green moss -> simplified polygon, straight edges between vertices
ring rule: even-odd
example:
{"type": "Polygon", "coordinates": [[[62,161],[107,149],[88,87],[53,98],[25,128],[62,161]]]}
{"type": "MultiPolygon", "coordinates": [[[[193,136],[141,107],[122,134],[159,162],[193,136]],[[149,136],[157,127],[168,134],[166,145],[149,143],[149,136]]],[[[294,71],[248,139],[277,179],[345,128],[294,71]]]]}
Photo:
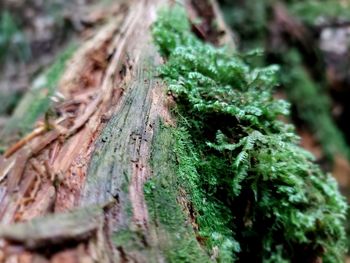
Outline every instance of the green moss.
{"type": "Polygon", "coordinates": [[[177,169],[176,160],[176,150],[172,151],[175,142],[174,137],[176,131],[172,128],[167,128],[161,125],[155,135],[156,141],[151,145],[154,145],[151,162],[153,171],[153,177],[145,184],[145,196],[150,217],[153,223],[156,227],[157,235],[160,239],[158,245],[160,249],[166,257],[167,262],[210,262],[209,257],[199,245],[196,239],[191,224],[186,217],[183,209],[177,201],[180,194],[180,189],[182,186],[180,179],[176,173],[177,169]]]}
{"type": "Polygon", "coordinates": [[[113,243],[113,245],[117,248],[122,247],[124,251],[127,251],[132,253],[132,251],[142,252],[148,255],[147,259],[148,257],[150,259],[155,258],[150,255],[151,251],[147,248],[146,248],[144,242],[143,244],[144,239],[143,234],[141,231],[133,230],[129,228],[121,228],[123,229],[118,229],[118,231],[114,232],[112,237],[111,239],[113,243]]]}
{"type": "Polygon", "coordinates": [[[240,247],[236,240],[233,239],[233,231],[231,227],[233,216],[231,211],[227,210],[223,203],[212,195],[216,189],[210,189],[210,186],[215,186],[217,182],[216,178],[212,176],[213,170],[217,171],[222,163],[214,157],[203,162],[203,158],[200,157],[201,152],[197,149],[191,139],[191,134],[185,129],[186,125],[182,124],[174,133],[173,137],[176,139],[175,147],[175,151],[178,163],[177,170],[178,183],[185,189],[188,194],[187,198],[191,203],[194,215],[199,226],[198,235],[205,240],[206,245],[211,249],[218,248],[220,252],[216,258],[221,262],[227,262],[232,261],[235,257],[234,253],[240,251],[240,247]],[[208,191],[203,191],[205,189],[208,191]]]}
{"type": "Polygon", "coordinates": [[[269,17],[266,11],[271,0],[252,1],[248,0],[244,1],[239,1],[221,0],[222,9],[226,21],[235,31],[239,32],[239,45],[241,49],[248,50],[256,48],[261,48],[264,44],[266,36],[266,32],[268,31],[268,21],[269,17]]]}
{"type": "Polygon", "coordinates": [[[324,0],[309,0],[297,1],[293,0],[288,6],[288,8],[293,16],[297,17],[305,23],[310,25],[314,25],[322,21],[327,21],[336,19],[339,20],[345,19],[346,20],[350,19],[350,15],[349,11],[350,6],[348,2],[344,1],[324,0]]]}
{"type": "Polygon", "coordinates": [[[310,129],[315,134],[323,149],[327,159],[332,160],[338,153],[347,158],[350,158],[350,154],[344,137],[334,122],[330,113],[331,109],[329,98],[322,89],[321,85],[314,82],[305,70],[299,53],[296,49],[291,49],[283,55],[283,65],[281,79],[288,97],[296,107],[297,115],[310,129]]]}
{"type": "Polygon", "coordinates": [[[8,11],[5,10],[0,13],[0,66],[5,60],[10,59],[15,59],[21,61],[27,61],[30,56],[30,48],[29,44],[17,24],[14,18],[8,11]]]}
{"type": "MultiPolygon", "coordinates": [[[[330,102],[324,89],[324,83],[321,83],[322,76],[318,76],[316,81],[309,76],[303,64],[301,53],[297,50],[290,47],[287,53],[285,50],[286,46],[281,45],[281,50],[270,50],[273,60],[281,64],[282,69],[279,80],[286,92],[289,99],[295,107],[297,116],[309,130],[315,133],[329,163],[332,163],[335,155],[341,155],[350,159],[349,149],[342,133],[332,119],[331,113],[330,102]]],[[[267,27],[271,18],[267,15],[275,2],[270,0],[256,1],[249,0],[242,3],[226,3],[223,7],[226,12],[226,17],[235,31],[242,37],[242,47],[262,47],[267,44],[265,40],[273,37],[268,35],[267,27]]],[[[315,24],[316,20],[322,17],[329,20],[349,17],[349,15],[344,16],[348,8],[342,6],[342,4],[331,0],[321,1],[313,0],[301,1],[285,0],[284,3],[291,14],[307,24],[315,24]]],[[[267,55],[254,62],[254,65],[267,65],[267,55]]]]}
{"type": "Polygon", "coordinates": [[[1,135],[4,137],[10,136],[14,133],[18,133],[18,135],[22,135],[32,129],[35,121],[47,111],[49,110],[51,102],[50,97],[54,94],[59,80],[65,68],[66,63],[73,53],[75,49],[75,44],[71,44],[55,61],[53,65],[35,79],[31,88],[21,100],[11,118],[7,123],[1,135]]]}
{"type": "Polygon", "coordinates": [[[12,92],[14,93],[8,92],[0,91],[0,115],[7,115],[11,113],[17,104],[21,96],[21,93],[19,92],[12,92]]]}
{"type": "MultiPolygon", "coordinates": [[[[176,150],[179,154],[178,176],[188,190],[199,226],[199,234],[207,238],[208,247],[216,246],[214,237],[218,233],[230,242],[229,249],[240,262],[272,262],[276,260],[280,262],[301,261],[306,259],[313,260],[320,256],[326,262],[341,262],[345,249],[344,220],[347,206],[337,187],[335,180],[329,175],[323,173],[317,165],[313,163],[313,156],[298,146],[299,139],[295,134],[294,127],[279,120],[281,115],[287,116],[289,112],[289,104],[283,100],[278,100],[273,97],[273,89],[276,85],[278,67],[252,68],[242,58],[241,54],[234,54],[224,48],[216,48],[197,39],[191,32],[184,10],[177,8],[161,13],[153,29],[154,39],[163,55],[168,59],[166,64],[161,70],[161,74],[168,84],[178,103],[179,129],[180,133],[176,136],[176,150]],[[210,222],[214,217],[218,222],[210,222]]],[[[225,246],[218,246],[221,255],[225,255],[225,246]]]]}

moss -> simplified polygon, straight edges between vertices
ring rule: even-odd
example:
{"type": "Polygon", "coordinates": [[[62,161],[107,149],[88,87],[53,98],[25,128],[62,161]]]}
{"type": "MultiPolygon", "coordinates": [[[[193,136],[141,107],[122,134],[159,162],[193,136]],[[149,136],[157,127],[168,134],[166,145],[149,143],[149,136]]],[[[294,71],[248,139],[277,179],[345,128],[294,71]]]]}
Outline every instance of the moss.
{"type": "Polygon", "coordinates": [[[304,68],[301,57],[298,51],[294,49],[291,49],[283,55],[283,63],[281,79],[288,97],[295,106],[297,113],[297,115],[309,128],[313,132],[320,143],[328,160],[332,160],[338,153],[350,159],[350,153],[343,135],[334,122],[330,113],[331,111],[331,103],[328,96],[323,90],[321,85],[313,81],[304,68]]]}
{"type": "MultiPolygon", "coordinates": [[[[132,230],[129,228],[124,228],[122,229],[118,229],[118,231],[114,232],[112,237],[111,239],[113,244],[116,248],[120,248],[122,247],[124,251],[132,252],[133,251],[148,253],[151,251],[147,248],[145,248],[145,244],[143,243],[144,239],[142,235],[143,235],[141,231],[132,230]]],[[[153,257],[149,255],[147,258],[151,259],[153,257]]]]}
{"type": "Polygon", "coordinates": [[[288,116],[289,104],[283,100],[278,100],[273,97],[273,89],[277,83],[278,67],[253,68],[246,63],[240,54],[235,54],[224,48],[216,48],[197,39],[189,30],[190,26],[183,9],[176,8],[161,14],[153,29],[154,39],[163,55],[167,57],[167,63],[160,71],[177,101],[177,114],[180,119],[178,135],[174,135],[177,142],[175,148],[179,155],[177,169],[181,184],[187,189],[192,202],[199,227],[199,234],[207,238],[205,244],[210,248],[215,245],[219,250],[221,255],[225,255],[225,246],[218,246],[212,241],[218,232],[230,241],[229,251],[242,262],[272,261],[285,262],[305,260],[316,260],[319,256],[326,262],[341,262],[345,249],[344,221],[347,205],[339,192],[335,181],[330,175],[323,173],[315,163],[311,154],[298,146],[299,140],[294,131],[294,127],[281,121],[280,116],[288,116]],[[211,222],[212,218],[216,218],[216,222],[211,222]],[[208,201],[205,206],[203,199],[208,201]]]}
{"type": "Polygon", "coordinates": [[[226,21],[234,30],[239,32],[239,40],[240,48],[247,50],[257,48],[261,48],[264,44],[266,33],[268,30],[268,14],[266,11],[268,7],[270,0],[254,1],[238,1],[222,0],[221,3],[224,16],[226,21]]]}
{"type": "Polygon", "coordinates": [[[182,123],[179,128],[175,130],[173,136],[176,140],[175,147],[175,151],[178,163],[177,170],[178,183],[189,193],[187,197],[191,204],[196,222],[199,226],[198,235],[202,238],[209,249],[218,248],[219,252],[216,258],[221,262],[229,262],[236,258],[234,253],[240,251],[240,247],[237,241],[233,239],[233,231],[231,227],[233,216],[231,211],[227,210],[223,203],[212,195],[215,191],[215,189],[206,188],[207,185],[212,186],[216,185],[217,181],[215,177],[211,176],[214,171],[217,172],[222,162],[215,158],[204,160],[200,157],[201,153],[195,146],[191,139],[191,135],[186,129],[186,124],[182,123]],[[208,191],[203,191],[205,189],[208,191]]]}
{"type": "Polygon", "coordinates": [[[157,235],[159,238],[159,246],[166,258],[167,262],[210,262],[209,257],[199,245],[195,237],[195,234],[190,223],[177,199],[180,194],[180,179],[176,173],[177,169],[176,160],[176,151],[172,151],[175,142],[174,137],[176,130],[172,128],[167,128],[161,125],[155,135],[156,140],[153,144],[152,157],[151,161],[153,172],[153,177],[145,184],[145,195],[150,217],[153,223],[157,228],[157,235]]]}
{"type": "Polygon", "coordinates": [[[10,93],[12,92],[6,92],[0,91],[0,115],[7,115],[11,113],[17,104],[20,99],[21,95],[21,93],[20,92],[16,92],[10,93]]]}
{"type": "Polygon", "coordinates": [[[31,88],[21,100],[11,118],[7,123],[2,133],[2,137],[6,137],[18,132],[18,135],[22,135],[32,129],[35,122],[42,115],[49,110],[51,102],[50,97],[54,94],[59,80],[64,71],[66,63],[73,53],[75,49],[75,44],[71,44],[55,61],[53,65],[35,79],[31,88]]]}
{"type": "Polygon", "coordinates": [[[27,61],[30,57],[30,48],[29,44],[25,38],[23,33],[22,33],[13,16],[7,11],[5,10],[0,13],[0,66],[5,60],[10,59],[14,59],[20,61],[27,61]]]}
{"type": "Polygon", "coordinates": [[[321,22],[325,21],[336,20],[346,20],[350,19],[349,8],[350,7],[349,2],[345,1],[323,0],[312,0],[296,1],[294,0],[289,2],[288,8],[293,16],[298,17],[300,20],[309,25],[314,25],[321,22]]]}
{"type": "MultiPolygon", "coordinates": [[[[346,158],[350,158],[349,149],[342,133],[332,119],[330,102],[325,91],[325,84],[320,81],[324,76],[317,75],[317,80],[313,79],[304,68],[302,54],[296,49],[289,47],[288,52],[284,51],[286,47],[282,45],[280,50],[270,50],[270,54],[262,57],[258,60],[249,62],[259,66],[268,64],[267,60],[271,59],[281,64],[281,72],[279,80],[289,99],[292,103],[296,110],[295,115],[307,128],[315,134],[325,154],[327,161],[331,164],[335,155],[341,155],[346,158]]],[[[274,1],[266,0],[257,2],[248,0],[243,3],[228,2],[222,6],[226,12],[226,18],[230,23],[233,28],[242,38],[243,47],[249,47],[260,48],[267,44],[266,39],[273,37],[268,35],[267,27],[271,19],[268,15],[274,1]]],[[[331,0],[322,1],[314,0],[300,1],[286,0],[284,1],[290,13],[308,25],[314,25],[317,19],[323,17],[324,19],[345,18],[350,15],[344,16],[347,10],[342,4],[331,0]]],[[[322,69],[317,69],[322,73],[322,69]]]]}

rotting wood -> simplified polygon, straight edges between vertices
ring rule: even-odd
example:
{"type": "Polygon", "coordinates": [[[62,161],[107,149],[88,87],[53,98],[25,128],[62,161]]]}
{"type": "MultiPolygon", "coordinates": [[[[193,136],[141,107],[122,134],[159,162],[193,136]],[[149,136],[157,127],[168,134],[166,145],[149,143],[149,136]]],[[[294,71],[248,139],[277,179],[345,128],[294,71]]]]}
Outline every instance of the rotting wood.
{"type": "MultiPolygon", "coordinates": [[[[12,194],[18,184],[21,180],[22,176],[33,172],[29,168],[25,169],[27,161],[33,156],[41,162],[45,160],[51,149],[49,149],[53,141],[58,141],[60,146],[55,145],[54,150],[61,146],[61,150],[67,149],[74,138],[69,138],[67,142],[63,145],[59,142],[61,138],[74,135],[88,119],[85,116],[91,117],[91,109],[96,112],[97,106],[89,97],[85,104],[78,104],[82,107],[74,114],[84,116],[84,121],[79,118],[66,134],[56,129],[38,138],[32,138],[37,136],[28,136],[6,152],[8,157],[17,150],[16,154],[3,162],[0,171],[3,171],[1,178],[7,177],[6,188],[8,194],[1,201],[2,207],[6,207],[11,203],[23,203],[19,200],[25,196],[17,193],[12,194]],[[4,169],[3,167],[14,167],[14,169],[4,169]],[[29,143],[28,138],[33,139],[29,143]],[[41,152],[45,147],[45,151],[41,152]]],[[[91,74],[90,78],[93,78],[94,74],[98,75],[97,82],[101,73],[96,73],[95,62],[89,54],[93,54],[99,49],[101,54],[102,52],[106,62],[110,54],[106,54],[109,44],[114,36],[119,30],[118,28],[123,17],[128,12],[123,12],[100,30],[96,37],[92,38],[73,59],[73,61],[67,70],[66,79],[70,79],[73,84],[78,81],[81,85],[65,85],[66,82],[62,81],[62,92],[66,97],[73,96],[75,92],[91,88],[82,81],[82,74],[91,74]],[[75,72],[80,69],[80,74],[76,74],[74,79],[69,78],[71,72],[75,72]],[[77,65],[74,61],[79,61],[82,60],[86,63],[77,65]],[[68,90],[71,94],[66,94],[68,90]]],[[[91,137],[97,129],[100,123],[96,115],[94,125],[90,125],[90,129],[84,129],[91,132],[80,133],[76,134],[82,144],[92,142],[91,137]],[[84,138],[79,137],[84,134],[84,138]]],[[[62,162],[67,162],[67,160],[74,160],[82,149],[75,147],[75,152],[70,154],[71,159],[64,158],[62,162]]],[[[56,124],[63,125],[71,125],[72,118],[67,117],[68,121],[57,120],[56,124]]],[[[95,83],[94,91],[98,98],[99,83],[95,83]]],[[[50,172],[55,176],[64,172],[60,170],[50,172]]],[[[50,165],[54,169],[57,163],[51,159],[50,165]]],[[[9,212],[7,212],[6,220],[2,222],[8,222],[11,217],[9,212]]],[[[108,94],[112,98],[112,93],[104,90],[104,95],[108,94]]],[[[61,151],[62,154],[56,153],[58,157],[67,155],[61,151]]],[[[100,111],[105,110],[100,107],[100,111]]],[[[12,214],[12,219],[16,216],[12,214]]],[[[61,112],[63,116],[66,114],[61,112]]],[[[124,11],[124,8],[120,8],[124,11]]]]}
{"type": "MultiPolygon", "coordinates": [[[[150,222],[143,191],[144,182],[153,174],[149,163],[155,134],[160,120],[169,125],[173,125],[167,106],[164,84],[158,80],[156,70],[162,61],[151,41],[150,27],[156,18],[156,12],[163,3],[161,0],[145,1],[120,1],[118,10],[93,38],[83,45],[73,58],[59,85],[59,91],[64,97],[63,101],[54,105],[54,109],[61,117],[50,122],[58,125],[38,136],[31,137],[9,154],[0,164],[0,221],[4,224],[20,222],[11,226],[5,226],[0,231],[0,237],[4,238],[0,244],[0,262],[9,262],[25,258],[26,262],[80,262],[84,259],[88,262],[165,262],[165,257],[160,248],[167,234],[165,229],[157,229],[156,222],[150,222]],[[124,244],[118,241],[125,233],[130,234],[130,240],[124,244]],[[95,211],[92,216],[83,211],[95,211]],[[55,228],[56,232],[51,234],[47,231],[55,228]],[[69,234],[74,228],[76,232],[69,234]]],[[[193,15],[200,15],[198,9],[193,15]]]]}
{"type": "Polygon", "coordinates": [[[0,228],[0,235],[8,240],[22,244],[25,248],[32,249],[37,249],[43,247],[47,247],[60,244],[72,240],[78,241],[86,238],[98,229],[98,225],[103,224],[103,208],[93,207],[91,208],[78,210],[71,213],[63,213],[53,216],[49,216],[43,219],[35,219],[27,223],[19,223],[10,228],[4,227],[0,228]]]}

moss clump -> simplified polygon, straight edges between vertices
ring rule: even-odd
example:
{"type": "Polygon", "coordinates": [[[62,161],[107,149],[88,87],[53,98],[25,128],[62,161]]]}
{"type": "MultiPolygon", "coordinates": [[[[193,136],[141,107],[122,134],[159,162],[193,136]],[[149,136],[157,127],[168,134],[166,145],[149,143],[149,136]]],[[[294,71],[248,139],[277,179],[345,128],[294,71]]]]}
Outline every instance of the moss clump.
{"type": "Polygon", "coordinates": [[[176,174],[176,159],[179,155],[174,151],[169,151],[176,142],[173,136],[180,136],[181,131],[176,131],[172,128],[167,128],[160,124],[155,135],[156,141],[152,144],[154,147],[152,151],[151,162],[153,170],[153,177],[145,184],[145,196],[151,221],[156,227],[157,234],[159,243],[157,245],[163,253],[168,262],[210,262],[209,257],[197,242],[195,235],[190,222],[188,222],[181,207],[177,201],[177,199],[180,194],[180,187],[184,187],[183,182],[176,174]]]}
{"type": "MultiPolygon", "coordinates": [[[[178,129],[174,131],[174,137],[176,141],[174,148],[178,164],[177,171],[178,182],[185,190],[188,194],[187,198],[191,201],[191,205],[195,208],[193,212],[197,223],[200,227],[198,231],[199,236],[205,240],[206,245],[210,248],[217,248],[221,252],[215,257],[221,262],[229,262],[236,258],[236,253],[240,252],[240,245],[234,238],[233,228],[231,228],[234,216],[231,211],[227,209],[224,203],[220,200],[214,197],[216,190],[210,187],[217,184],[217,179],[210,174],[224,168],[224,164],[217,157],[208,158],[204,163],[201,155],[201,151],[192,143],[191,134],[186,130],[192,128],[183,123],[178,129]],[[206,172],[202,171],[204,167],[206,172]]],[[[208,252],[216,254],[212,250],[208,252]]]]}
{"type": "MultiPolygon", "coordinates": [[[[331,164],[335,155],[341,155],[349,159],[350,157],[350,151],[342,133],[332,119],[330,103],[325,90],[325,83],[321,83],[323,78],[322,73],[323,69],[319,64],[315,66],[315,69],[321,71],[317,75],[317,80],[313,79],[308,73],[303,64],[306,60],[298,50],[283,43],[279,49],[270,49],[268,55],[253,62],[259,65],[265,65],[271,61],[279,63],[281,66],[280,82],[282,87],[286,92],[288,98],[296,109],[295,115],[308,129],[316,134],[316,138],[320,144],[327,160],[331,164]],[[286,48],[291,49],[286,53],[286,48]]],[[[222,0],[227,20],[237,33],[241,36],[242,47],[251,47],[255,48],[264,46],[270,40],[275,38],[268,29],[268,25],[273,18],[270,11],[276,2],[268,0],[257,1],[247,0],[248,1],[234,3],[227,0],[222,0]]],[[[336,18],[341,19],[348,17],[350,15],[344,16],[346,12],[345,3],[338,3],[332,0],[328,1],[309,0],[305,1],[291,0],[284,0],[283,2],[292,16],[311,26],[316,24],[322,20],[331,21],[336,18]]],[[[314,50],[315,54],[320,55],[318,50],[314,50]]],[[[294,43],[293,46],[299,46],[294,43]]]]}
{"type": "MultiPolygon", "coordinates": [[[[190,31],[190,26],[185,13],[180,7],[162,12],[153,29],[154,39],[163,55],[167,57],[167,63],[161,68],[161,74],[168,84],[178,103],[178,114],[184,118],[182,122],[188,132],[185,145],[189,152],[179,159],[179,171],[187,167],[181,175],[193,185],[192,199],[199,223],[199,235],[203,229],[214,232],[216,227],[230,225],[232,239],[240,243],[231,248],[237,259],[243,262],[297,262],[322,258],[324,262],[342,262],[342,257],[345,251],[345,233],[343,225],[347,206],[337,187],[335,180],[329,175],[323,173],[317,165],[313,163],[313,156],[298,146],[299,140],[292,126],[281,121],[279,116],[286,116],[289,112],[289,104],[283,100],[278,100],[273,97],[273,89],[276,84],[276,72],[279,67],[251,68],[239,54],[234,54],[224,48],[216,48],[197,39],[190,31]],[[220,208],[214,207],[213,211],[221,214],[221,210],[232,216],[232,220],[225,221],[226,217],[217,216],[218,223],[207,229],[205,223],[206,205],[196,201],[196,193],[204,194],[200,198],[208,198],[211,204],[220,204],[220,208]],[[196,157],[193,166],[196,172],[191,172],[191,164],[186,158],[194,152],[196,157]]],[[[212,246],[210,238],[206,244],[212,246]]],[[[180,142],[185,140],[177,137],[180,142]]]]}

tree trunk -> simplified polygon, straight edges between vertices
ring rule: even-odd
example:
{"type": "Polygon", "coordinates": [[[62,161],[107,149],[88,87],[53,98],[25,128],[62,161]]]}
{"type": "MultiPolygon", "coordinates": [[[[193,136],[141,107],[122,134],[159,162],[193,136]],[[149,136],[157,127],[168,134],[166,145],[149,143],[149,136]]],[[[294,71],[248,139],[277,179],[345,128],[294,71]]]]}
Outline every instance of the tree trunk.
{"type": "MultiPolygon", "coordinates": [[[[0,235],[0,262],[162,262],[183,260],[205,262],[211,260],[196,237],[195,227],[185,195],[175,184],[175,162],[172,150],[174,139],[171,131],[176,122],[172,117],[168,107],[172,102],[166,95],[166,88],[163,82],[157,78],[157,69],[162,60],[152,42],[150,29],[157,16],[157,9],[166,4],[171,5],[173,1],[148,0],[136,1],[117,1],[109,9],[107,22],[96,31],[90,39],[81,44],[67,65],[65,71],[60,79],[57,92],[49,87],[31,90],[19,105],[14,115],[2,132],[2,140],[8,143],[13,142],[15,132],[26,130],[38,116],[46,112],[45,117],[36,123],[36,128],[8,148],[0,159],[0,235]],[[144,184],[150,177],[159,187],[145,198],[144,184]],[[52,106],[50,100],[56,101],[52,106]]],[[[190,20],[202,15],[204,24],[194,26],[200,37],[215,43],[223,41],[233,43],[213,1],[187,1],[190,20]],[[214,19],[218,19],[219,29],[208,27],[214,19]]],[[[51,70],[51,76],[57,71],[51,70]]]]}

